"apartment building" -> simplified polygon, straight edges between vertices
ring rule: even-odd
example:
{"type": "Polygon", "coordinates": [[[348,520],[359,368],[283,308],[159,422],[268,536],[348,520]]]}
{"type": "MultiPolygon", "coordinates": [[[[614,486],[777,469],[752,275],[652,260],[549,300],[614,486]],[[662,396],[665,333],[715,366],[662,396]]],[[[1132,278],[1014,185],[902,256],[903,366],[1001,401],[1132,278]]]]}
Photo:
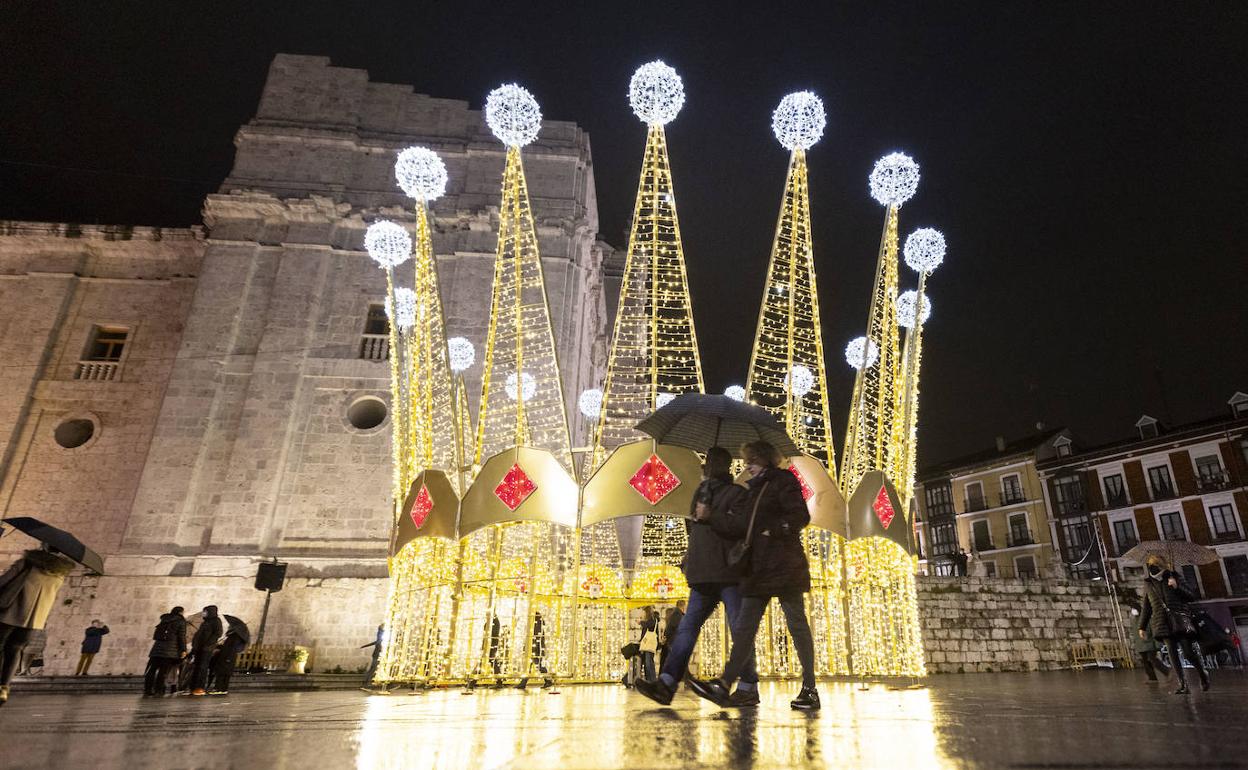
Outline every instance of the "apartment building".
{"type": "Polygon", "coordinates": [[[1069,446],[1070,434],[1066,429],[1044,431],[1010,442],[999,436],[994,447],[922,471],[916,489],[916,530],[921,548],[921,568],[933,575],[955,575],[961,552],[968,554],[968,574],[1005,577],[1035,577],[1052,572],[1054,566],[1053,530],[1036,464],[1056,457],[1060,446],[1069,446]]]}
{"type": "Polygon", "coordinates": [[[1243,515],[1248,508],[1248,394],[1237,392],[1228,400],[1222,416],[1183,425],[1167,426],[1154,416],[1141,415],[1130,438],[1102,446],[1083,448],[1068,442],[1059,454],[1038,464],[1053,517],[1058,548],[1071,573],[1089,578],[1106,577],[1125,585],[1138,584],[1143,578],[1143,568],[1119,558],[1141,540],[1186,540],[1213,548],[1219,554],[1216,563],[1180,567],[1190,587],[1199,593],[1204,608],[1227,626],[1238,625],[1242,636],[1248,631],[1248,542],[1243,515]]]}

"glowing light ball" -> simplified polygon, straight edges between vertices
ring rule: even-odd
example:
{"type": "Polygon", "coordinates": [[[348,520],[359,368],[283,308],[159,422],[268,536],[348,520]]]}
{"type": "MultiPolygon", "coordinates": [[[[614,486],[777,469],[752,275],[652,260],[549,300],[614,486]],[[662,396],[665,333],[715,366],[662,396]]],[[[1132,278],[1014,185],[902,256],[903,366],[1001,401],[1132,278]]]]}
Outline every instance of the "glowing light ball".
{"type": "Polygon", "coordinates": [[[845,349],[845,357],[848,364],[855,369],[869,368],[877,361],[879,352],[877,344],[864,336],[852,339],[845,349]]]}
{"type": "Polygon", "coordinates": [[[814,373],[808,368],[802,365],[795,365],[786,376],[784,382],[785,386],[794,396],[803,397],[813,388],[815,381],[814,373]]]}
{"type": "Polygon", "coordinates": [[[880,159],[875,165],[869,177],[870,195],[880,203],[887,206],[900,206],[915,194],[920,177],[918,164],[911,158],[903,153],[895,152],[880,159]]]}
{"type": "Polygon", "coordinates": [[[453,372],[458,373],[465,371],[475,363],[475,346],[466,338],[457,336],[448,339],[449,364],[453,372]]]}
{"type": "Polygon", "coordinates": [[[395,290],[394,307],[390,306],[390,302],[386,303],[386,312],[391,321],[400,329],[406,330],[414,327],[416,315],[416,295],[412,289],[400,287],[395,290]]]}
{"type": "Polygon", "coordinates": [[[602,389],[593,388],[585,390],[581,393],[578,399],[578,407],[580,412],[585,416],[592,419],[596,419],[600,417],[603,404],[603,393],[602,389]]]}
{"type": "Polygon", "coordinates": [[[724,391],[724,395],[736,401],[744,402],[746,397],[746,391],[741,385],[731,385],[724,391]]]}
{"type": "Polygon", "coordinates": [[[656,409],[660,409],[673,401],[676,397],[676,395],[671,393],[658,393],[656,396],[656,409]]]}
{"type": "MultiPolygon", "coordinates": [[[[903,327],[909,329],[914,327],[915,317],[917,306],[917,291],[910,290],[899,295],[896,305],[897,323],[903,327]]],[[[931,305],[930,296],[925,293],[923,301],[923,310],[921,318],[921,323],[925,324],[930,316],[931,312],[931,305]]]]}
{"type": "Polygon", "coordinates": [[[643,65],[634,72],[629,84],[629,101],[632,109],[639,119],[650,125],[666,125],[676,117],[683,105],[685,98],[682,80],[674,69],[660,60],[656,60],[643,65]]]}
{"type": "Polygon", "coordinates": [[[404,227],[388,220],[380,220],[367,227],[364,241],[365,247],[370,257],[382,268],[392,268],[406,261],[412,254],[412,239],[404,227]]]}
{"type": "Polygon", "coordinates": [[[445,193],[448,177],[445,165],[435,152],[425,147],[408,147],[399,153],[395,166],[395,177],[401,189],[411,198],[427,201],[432,201],[440,197],[445,193]]]}
{"type": "Polygon", "coordinates": [[[799,91],[785,96],[773,113],[772,120],[773,131],[780,144],[791,151],[808,149],[820,140],[826,127],[826,115],[822,100],[811,91],[799,91]]]}
{"type": "Polygon", "coordinates": [[[921,228],[916,230],[908,236],[904,245],[903,251],[906,264],[918,273],[931,273],[942,264],[946,251],[946,242],[942,233],[934,228],[921,228]]]}
{"type": "Polygon", "coordinates": [[[538,103],[529,91],[516,84],[505,84],[491,91],[487,97],[485,111],[487,124],[493,134],[507,146],[522,147],[531,143],[535,140],[540,130],[542,117],[538,103]]]}
{"type": "MultiPolygon", "coordinates": [[[[534,377],[528,372],[521,372],[521,382],[522,380],[521,394],[524,401],[530,400],[536,394],[536,382],[534,377]]],[[[507,395],[512,401],[517,400],[517,377],[515,372],[508,375],[505,385],[507,395]]]]}

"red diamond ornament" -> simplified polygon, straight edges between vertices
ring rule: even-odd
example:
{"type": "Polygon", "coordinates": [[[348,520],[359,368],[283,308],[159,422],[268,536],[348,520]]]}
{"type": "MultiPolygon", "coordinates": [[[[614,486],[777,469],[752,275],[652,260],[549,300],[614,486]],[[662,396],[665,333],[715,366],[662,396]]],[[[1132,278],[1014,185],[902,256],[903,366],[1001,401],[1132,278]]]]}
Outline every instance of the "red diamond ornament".
{"type": "Polygon", "coordinates": [[[629,480],[629,484],[652,505],[656,504],[681,484],[680,480],[670,470],[656,454],[652,454],[648,459],[629,480]]]}
{"type": "Polygon", "coordinates": [[[814,494],[813,490],[795,465],[790,465],[789,470],[797,480],[800,486],[802,495],[804,500],[809,500],[814,494]]]}
{"type": "Polygon", "coordinates": [[[511,511],[515,511],[537,488],[536,484],[529,478],[517,463],[512,466],[493,492],[511,511]]]}
{"type": "Polygon", "coordinates": [[[417,529],[421,528],[427,519],[434,506],[434,501],[427,487],[423,484],[413,503],[410,515],[417,529]]]}
{"type": "Polygon", "coordinates": [[[877,517],[885,529],[888,528],[895,517],[896,513],[892,504],[885,486],[882,486],[872,506],[877,517]]]}

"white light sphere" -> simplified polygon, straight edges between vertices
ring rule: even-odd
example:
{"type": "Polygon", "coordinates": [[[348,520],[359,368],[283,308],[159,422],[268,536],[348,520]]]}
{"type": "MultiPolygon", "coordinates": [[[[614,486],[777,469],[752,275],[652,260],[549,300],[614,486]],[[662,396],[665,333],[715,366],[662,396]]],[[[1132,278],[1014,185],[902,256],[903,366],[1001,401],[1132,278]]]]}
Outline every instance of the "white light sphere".
{"type": "Polygon", "coordinates": [[[877,344],[864,336],[852,339],[845,349],[845,357],[848,364],[855,369],[869,368],[877,362],[879,353],[877,344]]]}
{"type": "Polygon", "coordinates": [[[683,105],[685,98],[682,80],[673,68],[660,60],[656,60],[643,65],[634,72],[629,85],[629,103],[636,116],[649,125],[666,125],[676,117],[683,105]]]}
{"type": "MultiPolygon", "coordinates": [[[[897,323],[908,330],[914,327],[918,298],[917,290],[909,290],[898,296],[896,307],[897,323]]],[[[920,322],[925,325],[931,313],[931,305],[930,296],[925,293],[923,300],[923,310],[920,322]]]]}
{"type": "Polygon", "coordinates": [[[535,140],[540,130],[542,117],[538,103],[531,93],[523,87],[513,83],[500,86],[489,93],[487,97],[485,111],[487,125],[495,136],[507,146],[522,147],[531,143],[535,140]]]}
{"type": "Polygon", "coordinates": [[[475,361],[475,347],[469,340],[463,337],[457,336],[448,339],[447,343],[448,347],[449,363],[453,372],[460,373],[471,367],[475,361]]]}
{"type": "Polygon", "coordinates": [[[445,193],[448,177],[446,167],[436,152],[424,147],[408,147],[400,152],[396,161],[394,172],[399,186],[409,197],[430,202],[440,197],[445,193]]]}
{"type": "Polygon", "coordinates": [[[798,397],[803,397],[812,390],[815,382],[815,375],[809,368],[802,365],[795,365],[786,376],[784,383],[786,388],[794,395],[798,397]]]}
{"type": "Polygon", "coordinates": [[[875,165],[869,177],[870,195],[880,203],[887,206],[899,206],[910,199],[915,194],[920,177],[918,164],[911,158],[903,153],[895,152],[880,159],[875,165]]]}
{"type": "Polygon", "coordinates": [[[904,245],[903,251],[906,264],[918,273],[931,273],[942,264],[946,251],[946,242],[942,233],[934,228],[921,228],[916,230],[908,236],[904,245]]]}
{"type": "Polygon", "coordinates": [[[808,149],[820,140],[826,127],[826,115],[822,100],[811,91],[800,91],[786,95],[773,113],[772,120],[773,131],[780,144],[791,151],[808,149]]]}
{"type": "Polygon", "coordinates": [[[736,401],[744,402],[746,398],[746,392],[743,386],[737,385],[732,385],[725,389],[724,395],[736,401]]]}
{"type": "Polygon", "coordinates": [[[592,388],[586,390],[581,393],[578,399],[578,407],[581,414],[588,418],[595,419],[599,418],[602,412],[603,400],[604,395],[602,390],[597,388],[592,388]]]}
{"type": "MultiPolygon", "coordinates": [[[[536,382],[534,377],[528,372],[521,372],[521,379],[523,384],[521,389],[523,400],[526,401],[530,400],[536,393],[536,382]]],[[[517,399],[517,375],[513,372],[507,376],[505,387],[508,397],[513,401],[517,399]]]]}
{"type": "Polygon", "coordinates": [[[364,240],[365,248],[372,259],[384,268],[392,268],[404,262],[412,255],[412,238],[404,227],[388,220],[379,220],[367,228],[364,240]]]}
{"type": "Polygon", "coordinates": [[[410,329],[415,325],[416,313],[416,296],[414,290],[404,287],[396,288],[392,309],[390,301],[386,303],[386,312],[388,317],[399,329],[406,330],[410,329]]]}
{"type": "Polygon", "coordinates": [[[661,392],[656,395],[656,409],[660,409],[671,403],[676,398],[676,394],[661,392]]]}

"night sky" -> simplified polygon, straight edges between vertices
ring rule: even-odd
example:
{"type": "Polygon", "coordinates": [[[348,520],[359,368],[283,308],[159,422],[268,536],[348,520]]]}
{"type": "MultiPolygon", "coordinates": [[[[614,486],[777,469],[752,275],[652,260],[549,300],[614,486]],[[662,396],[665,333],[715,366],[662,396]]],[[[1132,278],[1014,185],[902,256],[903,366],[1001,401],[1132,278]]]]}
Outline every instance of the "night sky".
{"type": "MultiPolygon", "coordinates": [[[[549,118],[575,121],[590,132],[604,239],[622,247],[644,143],[644,128],[626,104],[627,79],[639,64],[660,57],[681,72],[687,105],[667,131],[708,390],[743,382],[788,158],[770,133],[770,113],[784,94],[807,87],[822,95],[829,113],[829,131],[809,155],[816,256],[837,442],[842,436],[852,376],[840,353],[846,340],[862,334],[883,211],[866,193],[872,162],[893,149],[907,151],[923,168],[919,192],[901,211],[902,236],[921,225],[941,228],[950,243],[946,262],[929,283],[934,311],[925,340],[920,463],[928,464],[1030,432],[1036,422],[1070,426],[1085,444],[1124,437],[1142,411],[1175,423],[1218,414],[1234,390],[1248,390],[1245,290],[1248,280],[1248,6],[1243,3],[963,2],[750,4],[671,2],[486,3],[444,2],[37,2],[8,0],[0,33],[0,219],[178,226],[196,224],[204,196],[218,187],[232,164],[234,131],[253,116],[270,60],[278,52],[327,55],[336,65],[368,69],[373,80],[409,84],[422,93],[467,100],[478,109],[491,87],[514,79],[530,88],[549,118]]],[[[903,289],[915,280],[903,266],[903,289]]]]}

